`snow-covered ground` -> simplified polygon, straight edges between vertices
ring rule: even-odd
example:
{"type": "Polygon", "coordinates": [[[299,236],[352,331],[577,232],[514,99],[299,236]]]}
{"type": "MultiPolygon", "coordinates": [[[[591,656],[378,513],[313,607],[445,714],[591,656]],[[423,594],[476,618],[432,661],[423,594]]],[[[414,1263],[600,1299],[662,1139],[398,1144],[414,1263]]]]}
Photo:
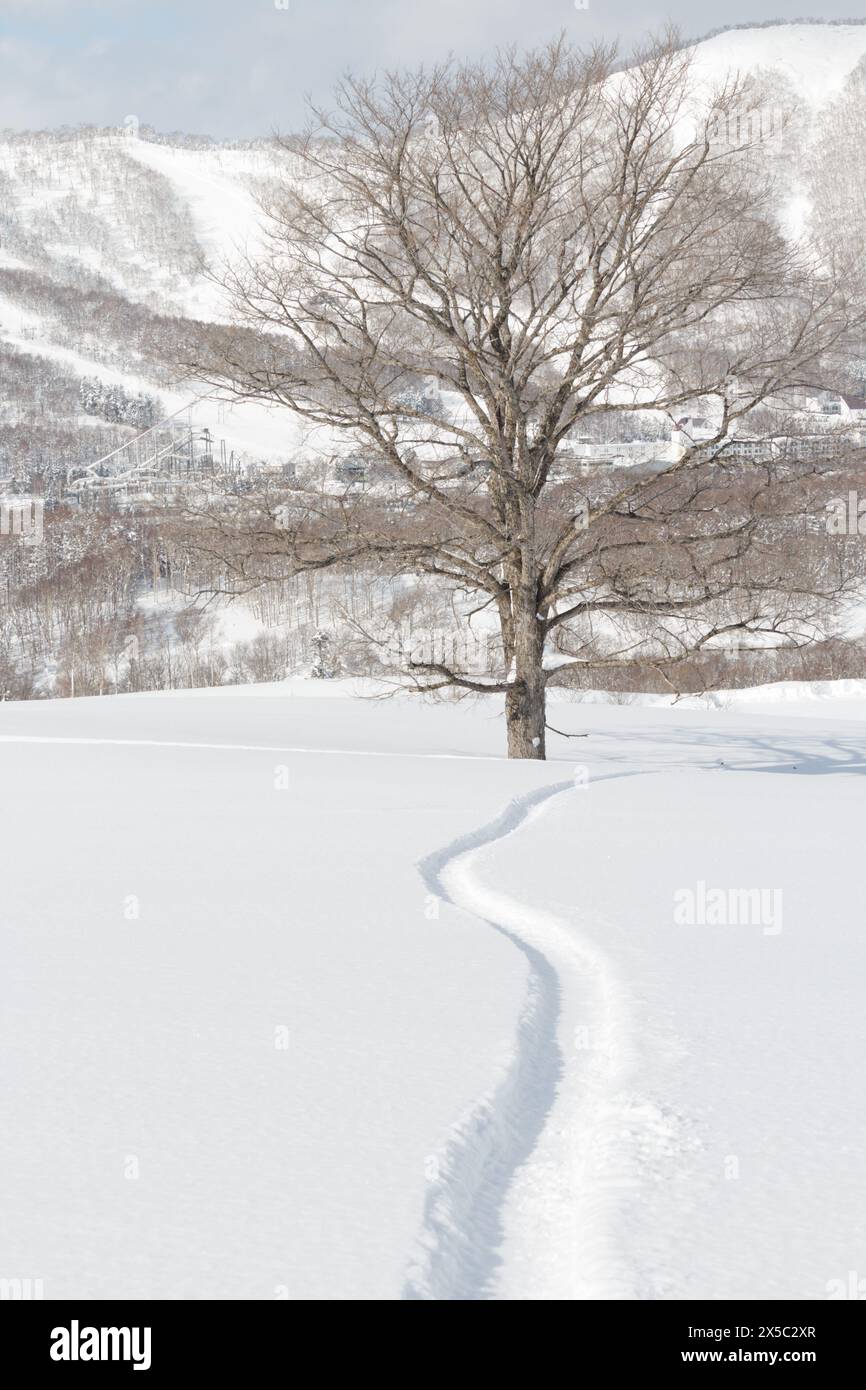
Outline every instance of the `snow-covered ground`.
{"type": "Polygon", "coordinates": [[[367,687],[295,682],[255,689],[0,705],[0,750],[5,772],[0,834],[6,867],[2,915],[2,1277],[42,1279],[46,1297],[478,1299],[824,1297],[866,1264],[862,1183],[866,949],[860,914],[860,843],[866,793],[866,694],[855,687],[840,701],[755,698],[736,709],[556,702],[551,723],[584,739],[556,739],[548,764],[507,763],[498,707],[373,700],[367,687]]]}
{"type": "Polygon", "coordinates": [[[842,89],[846,79],[866,52],[866,26],[859,24],[821,24],[792,22],[764,27],[732,29],[698,43],[694,48],[695,78],[709,89],[722,86],[732,75],[749,73],[776,74],[788,80],[792,89],[815,110],[828,105],[842,89]]]}

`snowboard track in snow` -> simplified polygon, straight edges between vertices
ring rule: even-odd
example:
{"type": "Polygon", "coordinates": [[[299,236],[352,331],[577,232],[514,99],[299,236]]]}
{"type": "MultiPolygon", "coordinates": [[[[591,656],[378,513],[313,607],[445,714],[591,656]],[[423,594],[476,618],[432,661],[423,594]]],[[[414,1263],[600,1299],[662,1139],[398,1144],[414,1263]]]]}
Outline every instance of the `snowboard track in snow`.
{"type": "MultiPolygon", "coordinates": [[[[580,939],[571,923],[498,892],[472,874],[472,861],[480,852],[512,836],[565,792],[576,790],[571,779],[516,797],[492,823],[458,838],[417,865],[428,890],[472,919],[504,935],[526,958],[529,970],[527,992],[509,1061],[495,1085],[472,1104],[454,1124],[440,1154],[428,1162],[428,1190],[416,1252],[409,1265],[402,1298],[412,1300],[477,1300],[497,1297],[497,1277],[503,1265],[504,1210],[520,1170],[531,1165],[558,1098],[567,1067],[559,1037],[565,977],[581,977],[595,1001],[596,1029],[603,1045],[588,1067],[578,1107],[568,1118],[569,1127],[596,1131],[573,1137],[578,1168],[593,1177],[592,1150],[609,1142],[610,1118],[598,1119],[627,1059],[624,1015],[615,980],[604,957],[591,943],[580,939]]],[[[588,1198],[561,1239],[570,1246],[559,1253],[561,1266],[583,1258],[588,1287],[598,1286],[599,1296],[626,1297],[633,1293],[618,1271],[612,1274],[609,1248],[593,1263],[598,1247],[607,1245],[598,1222],[607,1197],[602,1184],[588,1198]],[[573,1249],[575,1227],[581,1225],[582,1253],[573,1249]]],[[[596,783],[636,774],[622,771],[593,779],[596,783]]],[[[631,1185],[628,1174],[619,1187],[631,1185]]],[[[540,1164],[543,1187],[546,1168],[540,1164]]]]}
{"type": "MultiPolygon", "coordinates": [[[[608,1149],[616,1149],[617,1106],[609,1104],[612,1083],[623,1069],[623,1014],[618,985],[603,954],[571,922],[499,892],[470,871],[473,858],[515,834],[577,783],[569,778],[515,797],[494,820],[424,857],[417,866],[429,892],[467,916],[474,927],[487,926],[506,938],[526,959],[528,971],[526,994],[509,1057],[494,1085],[468,1107],[451,1128],[440,1153],[427,1159],[428,1191],[415,1253],[407,1268],[401,1297],[411,1300],[475,1300],[501,1297],[506,1207],[521,1179],[529,1175],[528,1187],[518,1191],[517,1202],[544,1205],[550,1189],[561,1187],[556,1170],[573,1165],[586,1181],[577,1192],[553,1191],[553,1206],[566,1216],[548,1226],[547,1241],[533,1230],[521,1251],[521,1297],[635,1297],[629,1279],[612,1253],[606,1220],[610,1187],[634,1188],[633,1177],[599,1181],[599,1154],[608,1162],[608,1149]],[[576,1094],[566,1095],[565,1139],[549,1121],[564,1087],[573,1091],[574,1061],[567,1067],[560,1041],[564,984],[573,987],[576,977],[591,997],[596,1056],[588,1062],[576,1094]],[[535,1265],[560,1261],[552,1277],[568,1291],[539,1294],[532,1276],[535,1265]],[[579,1278],[562,1277],[569,1260],[584,1263],[579,1278]],[[553,1145],[539,1154],[553,1129],[553,1145]]],[[[501,762],[496,755],[255,745],[172,740],[0,734],[0,744],[135,748],[252,753],[501,762]]],[[[593,784],[641,774],[620,770],[592,778],[593,784]]]]}

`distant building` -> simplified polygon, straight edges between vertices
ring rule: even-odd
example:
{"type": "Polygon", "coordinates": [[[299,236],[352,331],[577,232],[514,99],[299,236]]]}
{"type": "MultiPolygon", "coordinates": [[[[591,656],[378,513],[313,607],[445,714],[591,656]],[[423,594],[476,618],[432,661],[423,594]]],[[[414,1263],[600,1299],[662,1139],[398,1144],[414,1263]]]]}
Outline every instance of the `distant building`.
{"type": "Polygon", "coordinates": [[[363,486],[367,481],[368,475],[368,467],[365,461],[358,455],[351,455],[337,461],[335,468],[335,473],[338,480],[347,485],[363,486]]]}
{"type": "Polygon", "coordinates": [[[845,412],[856,420],[862,420],[866,421],[866,397],[860,395],[847,393],[841,395],[840,399],[843,404],[845,412]]]}
{"type": "Polygon", "coordinates": [[[776,441],[764,437],[743,436],[731,438],[719,446],[719,454],[721,458],[743,460],[756,462],[770,460],[776,452],[776,441]]]}
{"type": "Polygon", "coordinates": [[[734,436],[717,445],[707,445],[703,451],[707,459],[733,460],[757,463],[764,463],[779,459],[798,460],[837,458],[848,446],[860,444],[859,436],[821,432],[820,433],[767,436],[734,436]]]}
{"type": "Polygon", "coordinates": [[[837,458],[845,447],[850,447],[854,441],[847,435],[824,434],[810,435],[805,434],[788,436],[774,441],[778,457],[797,460],[828,458],[837,458]]]}

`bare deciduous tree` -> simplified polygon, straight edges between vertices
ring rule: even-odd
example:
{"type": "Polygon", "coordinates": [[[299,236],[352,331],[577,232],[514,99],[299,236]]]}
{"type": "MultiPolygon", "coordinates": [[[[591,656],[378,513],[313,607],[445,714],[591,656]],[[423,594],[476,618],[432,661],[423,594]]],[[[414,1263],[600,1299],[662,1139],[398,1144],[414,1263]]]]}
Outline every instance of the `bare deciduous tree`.
{"type": "Polygon", "coordinates": [[[845,350],[856,318],[843,289],[806,246],[787,242],[780,229],[775,187],[759,148],[718,142],[719,116],[755,104],[755,92],[739,80],[703,99],[691,84],[689,56],[670,35],[639,52],[625,71],[608,48],[576,53],[562,41],[527,56],[504,52],[491,65],[452,65],[342,84],[332,113],[317,112],[317,128],[292,151],[297,172],[267,202],[267,253],[234,265],[223,277],[239,316],[235,329],[215,332],[191,365],[204,380],[237,396],[281,404],[328,434],[344,436],[374,455],[403,505],[386,507],[374,487],[361,497],[344,490],[297,491],[282,530],[260,525],[235,541],[231,563],[240,582],[268,572],[282,554],[295,572],[364,563],[432,577],[496,613],[504,652],[503,669],[480,677],[444,660],[409,663],[418,686],[504,693],[510,756],[544,758],[547,651],[574,619],[623,625],[634,647],[641,623],[655,623],[683,653],[730,629],[777,631],[795,593],[838,589],[835,581],[788,583],[780,557],[747,567],[745,553],[765,536],[774,465],[752,487],[738,471],[735,488],[712,500],[712,459],[722,468],[731,433],[763,404],[777,421],[788,388],[827,381],[828,361],[845,350]],[[672,423],[698,410],[713,422],[699,441],[687,435],[655,471],[617,470],[618,483],[590,489],[573,456],[572,440],[606,415],[623,419],[649,410],[672,423]]]}

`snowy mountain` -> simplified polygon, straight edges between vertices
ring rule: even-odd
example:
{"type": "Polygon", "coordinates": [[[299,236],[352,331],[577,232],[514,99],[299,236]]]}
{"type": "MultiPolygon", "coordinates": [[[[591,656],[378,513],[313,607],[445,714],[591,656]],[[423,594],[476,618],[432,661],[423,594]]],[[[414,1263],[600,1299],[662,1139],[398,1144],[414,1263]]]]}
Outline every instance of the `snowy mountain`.
{"type": "Polygon", "coordinates": [[[866,55],[866,23],[851,24],[791,23],[728,30],[698,43],[694,48],[695,77],[708,85],[720,85],[728,73],[773,73],[785,79],[799,98],[806,102],[814,116],[818,117],[842,92],[854,70],[866,55]]]}
{"type": "MultiPolygon", "coordinates": [[[[68,472],[98,477],[102,459],[111,458],[110,472],[140,430],[166,418],[244,470],[263,463],[285,478],[299,459],[326,471],[347,444],[331,430],[314,430],[287,412],[255,403],[231,404],[206,397],[199,382],[180,378],[173,364],[194,326],[225,320],[230,310],[217,280],[221,265],[261,249],[261,202],[275,182],[298,173],[290,149],[268,140],[222,145],[201,137],[159,136],[130,118],[117,128],[3,133],[0,140],[0,494],[31,491],[64,508],[70,495],[68,472]]],[[[29,615],[0,623],[0,687],[24,697],[34,693],[95,693],[122,687],[133,638],[154,658],[148,674],[142,657],[138,674],[148,687],[269,679],[304,665],[319,622],[348,605],[362,626],[378,599],[372,579],[368,591],[331,594],[290,584],[234,606],[214,603],[205,618],[187,610],[199,576],[173,573],[162,541],[116,514],[106,520],[74,509],[76,497],[39,551],[6,546],[0,576],[8,594],[30,586],[29,615]],[[60,596],[85,583],[90,574],[88,630],[60,596]],[[36,591],[50,569],[53,587],[50,602],[36,591]]],[[[866,25],[803,25],[735,30],[709,38],[694,49],[694,102],[704,110],[732,72],[756,75],[782,117],[785,134],[772,155],[780,189],[779,218],[790,233],[844,229],[856,240],[866,212],[866,25]]],[[[660,433],[628,445],[655,457],[660,433]]],[[[830,673],[785,668],[779,678],[830,673]]]]}
{"type": "MultiPolygon", "coordinates": [[[[0,138],[0,352],[47,359],[32,368],[34,382],[51,376],[73,390],[82,376],[96,376],[134,393],[158,391],[167,412],[189,402],[199,393],[193,384],[178,381],[170,367],[172,351],[185,318],[220,319],[227,313],[223,294],[203,273],[242,252],[257,250],[260,215],[257,201],[272,180],[285,175],[292,158],[266,140],[236,146],[183,137],[157,137],[130,118],[117,129],[3,134],[0,138]]],[[[698,43],[694,51],[696,92],[703,99],[733,71],[773,77],[778,102],[798,115],[797,140],[787,148],[792,213],[798,226],[831,197],[836,217],[855,218],[864,197],[862,158],[851,164],[866,132],[866,98],[861,71],[866,60],[866,25],[795,24],[729,31],[698,43]]],[[[285,457],[299,443],[300,433],[290,421],[253,406],[227,414],[210,404],[197,407],[197,418],[240,450],[265,457],[285,457]]],[[[26,468],[28,453],[8,434],[12,424],[31,423],[26,407],[0,400],[0,476],[26,468]]],[[[60,417],[67,430],[82,424],[74,407],[60,417]]]]}
{"type": "MultiPolygon", "coordinates": [[[[121,132],[81,131],[34,135],[6,135],[0,142],[0,351],[48,360],[32,364],[34,382],[47,375],[75,384],[86,375],[134,392],[158,391],[166,414],[200,394],[193,385],[176,382],[170,363],[185,318],[219,318],[223,310],[218,294],[204,276],[204,268],[250,244],[257,224],[256,196],[278,171],[279,155],[267,144],[239,152],[219,147],[204,150],[180,149],[121,132]]],[[[286,455],[285,422],[270,428],[267,412],[257,412],[255,429],[235,428],[234,441],[239,449],[275,456],[286,455]]],[[[27,466],[24,458],[0,454],[0,474],[27,466]]],[[[7,425],[27,418],[25,407],[8,417],[13,401],[2,401],[7,425]]],[[[213,407],[196,417],[214,430],[221,421],[213,407]]],[[[74,409],[63,421],[72,427],[78,422],[74,409]]]]}

